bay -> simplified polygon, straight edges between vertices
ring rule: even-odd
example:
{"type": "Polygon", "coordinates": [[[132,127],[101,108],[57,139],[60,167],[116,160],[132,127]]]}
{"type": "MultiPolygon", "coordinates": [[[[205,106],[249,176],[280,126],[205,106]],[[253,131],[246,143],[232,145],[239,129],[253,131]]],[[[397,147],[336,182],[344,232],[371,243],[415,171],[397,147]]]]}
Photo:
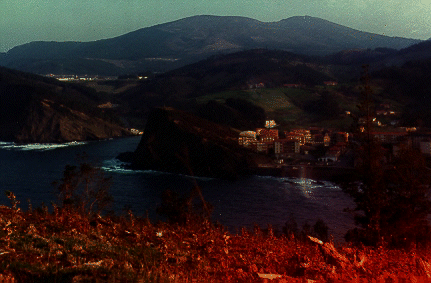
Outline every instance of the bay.
{"type": "Polygon", "coordinates": [[[161,201],[161,195],[164,190],[170,189],[186,195],[196,182],[201,187],[205,200],[211,203],[214,208],[212,218],[234,233],[243,227],[250,229],[256,224],[265,229],[269,223],[276,229],[280,231],[289,217],[293,216],[300,226],[306,222],[312,225],[319,219],[324,220],[335,240],[341,241],[347,229],[354,227],[352,215],[343,211],[346,207],[354,208],[354,203],[340,188],[329,182],[297,178],[281,178],[261,176],[253,176],[245,177],[235,182],[210,178],[193,178],[188,176],[152,171],[137,171],[125,169],[115,157],[122,152],[135,150],[140,140],[140,136],[92,142],[57,145],[47,145],[35,144],[22,146],[0,142],[0,204],[9,205],[9,201],[3,192],[7,190],[14,192],[22,209],[27,209],[27,200],[31,200],[32,206],[36,207],[44,203],[50,207],[51,202],[57,202],[56,192],[52,182],[61,179],[65,166],[79,164],[78,155],[86,155],[89,161],[103,169],[106,175],[112,178],[110,192],[114,200],[112,208],[116,214],[122,214],[127,209],[131,209],[135,215],[148,216],[155,221],[161,218],[155,212],[161,201]]]}

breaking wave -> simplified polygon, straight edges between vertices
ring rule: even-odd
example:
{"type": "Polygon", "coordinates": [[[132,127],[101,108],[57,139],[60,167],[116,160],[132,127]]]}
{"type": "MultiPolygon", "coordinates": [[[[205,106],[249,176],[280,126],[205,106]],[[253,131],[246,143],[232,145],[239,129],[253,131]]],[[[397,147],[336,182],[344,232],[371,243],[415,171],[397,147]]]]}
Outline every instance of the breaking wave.
{"type": "Polygon", "coordinates": [[[197,180],[206,181],[214,180],[214,178],[208,177],[196,177],[185,175],[167,172],[151,170],[145,170],[131,169],[127,167],[128,163],[125,163],[115,158],[107,160],[105,160],[100,168],[105,171],[107,172],[111,172],[121,174],[141,174],[164,175],[176,175],[181,176],[187,178],[193,178],[197,180]]]}
{"type": "Polygon", "coordinates": [[[58,144],[52,143],[41,143],[23,144],[19,144],[12,142],[0,142],[0,149],[10,150],[25,151],[34,150],[38,151],[55,150],[53,149],[68,147],[73,146],[77,146],[87,144],[87,142],[78,142],[75,141],[71,142],[58,144]]]}

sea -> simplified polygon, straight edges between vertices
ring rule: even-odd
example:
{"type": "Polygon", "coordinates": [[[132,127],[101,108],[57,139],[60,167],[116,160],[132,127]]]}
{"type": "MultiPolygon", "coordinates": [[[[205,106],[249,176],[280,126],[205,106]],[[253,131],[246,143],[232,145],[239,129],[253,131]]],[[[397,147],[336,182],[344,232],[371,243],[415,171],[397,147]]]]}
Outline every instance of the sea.
{"type": "Polygon", "coordinates": [[[211,178],[202,178],[148,170],[130,170],[116,158],[120,153],[135,150],[141,138],[140,136],[87,142],[75,142],[63,144],[33,144],[21,145],[9,142],[0,142],[0,205],[10,205],[10,201],[6,196],[5,191],[12,191],[20,202],[19,207],[24,210],[28,209],[30,203],[35,208],[44,204],[52,208],[51,204],[58,202],[57,191],[54,182],[61,180],[66,165],[79,165],[82,161],[89,162],[103,170],[105,176],[111,177],[110,193],[114,200],[110,209],[119,216],[130,210],[137,216],[149,217],[154,222],[164,219],[155,212],[160,205],[162,193],[169,189],[186,196],[197,182],[202,191],[204,199],[213,206],[212,219],[233,233],[239,232],[242,228],[251,229],[257,225],[264,229],[271,225],[275,231],[281,231],[286,222],[292,218],[301,226],[306,223],[313,225],[319,218],[326,223],[335,241],[342,242],[344,234],[354,226],[353,215],[347,211],[355,207],[353,200],[332,182],[301,178],[282,178],[266,176],[248,176],[235,181],[230,181],[211,178]]]}

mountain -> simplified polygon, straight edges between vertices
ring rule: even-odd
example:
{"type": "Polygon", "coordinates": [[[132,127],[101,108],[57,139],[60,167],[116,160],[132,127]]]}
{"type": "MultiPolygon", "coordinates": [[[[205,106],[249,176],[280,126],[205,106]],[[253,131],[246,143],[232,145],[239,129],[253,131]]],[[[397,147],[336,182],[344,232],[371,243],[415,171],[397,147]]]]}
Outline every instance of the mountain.
{"type": "Polygon", "coordinates": [[[33,42],[15,47],[0,57],[0,65],[15,69],[42,74],[52,73],[61,74],[85,74],[114,75],[132,73],[148,70],[158,72],[170,70],[204,59],[214,54],[229,53],[242,50],[264,48],[284,50],[300,54],[315,55],[326,55],[348,49],[386,48],[401,49],[421,41],[420,40],[391,37],[363,32],[346,27],[321,19],[307,16],[290,18],[277,22],[261,22],[253,19],[241,17],[195,16],[176,21],[141,29],[118,37],[90,42],[33,42]]]}
{"type": "Polygon", "coordinates": [[[112,111],[98,107],[105,102],[91,89],[78,85],[62,83],[56,80],[0,67],[0,141],[12,141],[20,143],[57,143],[75,141],[103,139],[128,135],[129,131],[122,127],[112,111]]]}

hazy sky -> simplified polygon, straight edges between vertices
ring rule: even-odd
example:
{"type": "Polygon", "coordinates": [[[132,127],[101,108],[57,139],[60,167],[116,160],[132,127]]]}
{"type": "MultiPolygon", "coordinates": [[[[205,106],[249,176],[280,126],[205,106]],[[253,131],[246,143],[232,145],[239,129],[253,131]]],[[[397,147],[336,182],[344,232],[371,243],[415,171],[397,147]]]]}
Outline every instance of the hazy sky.
{"type": "Polygon", "coordinates": [[[277,21],[291,17],[307,15],[321,18],[359,30],[394,36],[425,39],[431,38],[431,0],[282,0],[136,0],[0,0],[0,53],[18,45],[32,41],[88,41],[117,36],[134,30],[191,16],[198,15],[244,16],[267,22],[277,21]]]}

